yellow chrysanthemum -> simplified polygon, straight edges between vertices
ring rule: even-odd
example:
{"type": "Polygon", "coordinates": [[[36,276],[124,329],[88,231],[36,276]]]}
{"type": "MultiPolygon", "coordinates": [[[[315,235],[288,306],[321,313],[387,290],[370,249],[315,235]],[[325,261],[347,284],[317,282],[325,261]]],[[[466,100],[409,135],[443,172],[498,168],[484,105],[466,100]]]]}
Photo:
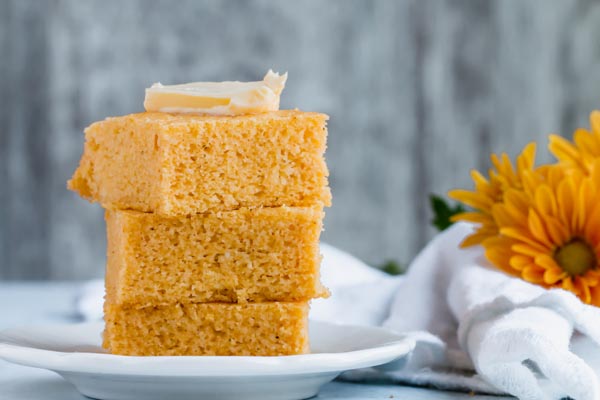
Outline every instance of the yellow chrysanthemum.
{"type": "Polygon", "coordinates": [[[459,190],[450,192],[451,197],[473,207],[473,211],[457,215],[454,219],[472,222],[476,224],[476,231],[463,242],[463,246],[480,244],[484,247],[486,256],[495,266],[509,273],[548,288],[556,287],[572,291],[584,302],[600,307],[600,111],[595,111],[590,115],[591,130],[579,129],[574,133],[573,143],[557,135],[551,135],[549,148],[558,160],[557,164],[534,167],[535,147],[530,143],[518,158],[516,171],[505,155],[492,158],[496,170],[490,170],[489,179],[476,172],[471,173],[476,184],[473,192],[459,190]]]}
{"type": "Polygon", "coordinates": [[[498,234],[498,227],[492,213],[493,206],[503,201],[504,195],[509,189],[523,189],[523,177],[525,173],[534,169],[536,147],[534,143],[529,143],[517,158],[516,170],[506,152],[500,155],[492,154],[491,159],[493,166],[488,172],[490,178],[486,178],[475,169],[470,172],[475,185],[474,191],[460,190],[453,190],[448,193],[450,197],[473,208],[473,211],[461,213],[453,217],[453,221],[466,221],[474,223],[477,227],[474,233],[467,237],[460,246],[465,247],[480,244],[485,240],[498,234]]]}
{"type": "Polygon", "coordinates": [[[573,143],[562,137],[557,135],[550,135],[550,141],[549,148],[551,152],[561,163],[567,167],[581,170],[587,173],[597,158],[600,158],[600,111],[593,111],[590,116],[590,121],[591,131],[580,129],[576,130],[573,136],[573,143]]]}
{"type": "Polygon", "coordinates": [[[559,164],[524,173],[523,190],[510,189],[505,193],[503,201],[492,206],[492,214],[499,228],[499,234],[484,240],[482,244],[486,252],[486,256],[493,264],[507,272],[521,277],[527,281],[547,287],[558,287],[574,292],[583,302],[600,306],[600,158],[588,165],[586,174],[581,171],[568,169],[559,164]]]}

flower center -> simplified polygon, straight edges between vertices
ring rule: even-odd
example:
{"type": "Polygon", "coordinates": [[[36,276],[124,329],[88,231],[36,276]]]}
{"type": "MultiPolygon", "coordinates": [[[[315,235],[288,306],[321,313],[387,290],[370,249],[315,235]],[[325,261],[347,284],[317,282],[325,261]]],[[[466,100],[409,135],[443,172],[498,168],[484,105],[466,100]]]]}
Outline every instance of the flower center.
{"type": "Polygon", "coordinates": [[[591,247],[587,243],[580,239],[577,238],[557,249],[554,255],[555,260],[563,270],[571,275],[581,275],[590,269],[595,267],[597,262],[595,253],[591,247]]]}

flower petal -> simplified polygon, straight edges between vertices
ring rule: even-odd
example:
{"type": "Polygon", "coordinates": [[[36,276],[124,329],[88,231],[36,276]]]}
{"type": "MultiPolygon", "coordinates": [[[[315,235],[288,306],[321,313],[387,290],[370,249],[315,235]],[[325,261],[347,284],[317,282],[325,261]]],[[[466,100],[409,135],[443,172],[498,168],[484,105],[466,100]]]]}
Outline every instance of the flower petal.
{"type": "Polygon", "coordinates": [[[563,289],[574,293],[577,294],[578,294],[576,289],[570,276],[567,276],[566,278],[562,280],[562,285],[561,285],[563,289]]]}
{"type": "Polygon", "coordinates": [[[589,288],[587,284],[584,279],[580,276],[576,276],[578,277],[575,277],[575,287],[576,287],[579,294],[580,299],[585,303],[588,304],[591,302],[591,293],[589,288]]]}
{"type": "Polygon", "coordinates": [[[518,244],[514,244],[511,248],[514,252],[524,255],[528,255],[529,256],[534,257],[541,253],[547,252],[547,249],[532,246],[528,244],[520,243],[516,243],[518,244]]]}
{"type": "Polygon", "coordinates": [[[546,252],[550,250],[541,243],[531,236],[530,232],[514,228],[501,228],[500,231],[501,234],[516,240],[526,243],[532,247],[537,248],[541,252],[546,252]]]}
{"type": "Polygon", "coordinates": [[[595,306],[600,306],[600,286],[592,286],[594,287],[590,287],[591,300],[590,303],[591,304],[595,306]]]}
{"type": "Polygon", "coordinates": [[[568,273],[559,268],[553,268],[549,269],[546,269],[544,273],[544,280],[546,284],[553,285],[560,281],[568,276],[568,273]]]}
{"type": "Polygon", "coordinates": [[[568,179],[565,179],[560,182],[557,189],[557,203],[560,217],[563,223],[567,225],[571,229],[572,227],[572,219],[574,206],[575,196],[574,190],[572,185],[568,179]]]}
{"type": "Polygon", "coordinates": [[[570,239],[572,235],[570,235],[568,229],[565,225],[560,223],[558,219],[550,216],[545,216],[545,224],[549,235],[553,244],[558,247],[563,245],[570,239]]]}
{"type": "Polygon", "coordinates": [[[554,134],[549,136],[550,143],[549,148],[550,152],[560,161],[565,162],[570,162],[575,164],[582,168],[585,166],[581,164],[579,153],[574,145],[563,137],[554,134]]]}
{"type": "Polygon", "coordinates": [[[533,264],[524,268],[522,272],[522,277],[527,281],[533,283],[540,284],[544,283],[544,274],[545,270],[542,268],[534,264],[533,264]]]}
{"type": "Polygon", "coordinates": [[[453,199],[461,202],[476,209],[482,210],[486,210],[490,208],[493,204],[492,200],[479,193],[460,189],[459,189],[449,191],[448,193],[449,197],[453,199]]]}
{"type": "Polygon", "coordinates": [[[521,271],[527,266],[533,263],[533,261],[532,257],[527,256],[519,254],[511,256],[509,262],[510,266],[516,270],[521,271]]]}
{"type": "Polygon", "coordinates": [[[546,231],[546,228],[539,215],[534,209],[530,209],[528,217],[528,225],[531,235],[537,240],[549,248],[553,248],[553,244],[548,235],[546,231]]]}

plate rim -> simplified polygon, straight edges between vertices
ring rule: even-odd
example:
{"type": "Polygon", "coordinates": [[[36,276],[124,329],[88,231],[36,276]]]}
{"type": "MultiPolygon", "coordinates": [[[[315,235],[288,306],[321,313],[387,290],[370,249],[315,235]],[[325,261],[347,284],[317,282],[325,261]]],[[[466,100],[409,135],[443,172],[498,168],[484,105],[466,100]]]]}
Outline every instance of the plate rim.
{"type": "Polygon", "coordinates": [[[10,328],[0,331],[0,359],[17,364],[50,370],[60,373],[106,375],[119,375],[152,377],[237,377],[298,375],[332,373],[355,369],[377,366],[398,360],[410,354],[416,345],[415,341],[410,337],[382,327],[341,324],[322,321],[311,321],[311,324],[318,324],[343,329],[351,328],[383,332],[395,338],[369,348],[336,353],[324,352],[285,356],[127,356],[87,352],[65,352],[37,348],[23,344],[5,342],[9,332],[45,327],[64,327],[90,325],[102,325],[102,322],[93,322],[50,324],[10,328]]]}

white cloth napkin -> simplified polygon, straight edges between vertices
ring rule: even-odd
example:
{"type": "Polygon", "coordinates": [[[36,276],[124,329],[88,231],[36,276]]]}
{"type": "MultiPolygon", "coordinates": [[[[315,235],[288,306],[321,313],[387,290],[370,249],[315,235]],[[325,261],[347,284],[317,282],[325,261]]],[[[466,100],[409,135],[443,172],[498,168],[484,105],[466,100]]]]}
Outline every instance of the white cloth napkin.
{"type": "Polygon", "coordinates": [[[399,280],[389,317],[382,325],[399,332],[419,330],[426,331],[441,339],[437,346],[433,340],[420,341],[420,347],[428,349],[427,357],[420,355],[414,361],[412,369],[396,371],[360,371],[349,374],[348,379],[359,380],[384,378],[393,381],[431,384],[439,387],[472,390],[485,393],[508,393],[522,399],[559,399],[565,397],[576,399],[600,399],[597,371],[600,372],[600,309],[582,304],[572,293],[561,290],[547,290],[507,275],[489,266],[481,248],[460,249],[459,244],[472,228],[467,224],[457,224],[433,240],[418,256],[409,268],[408,274],[399,280]],[[446,372],[456,374],[458,369],[464,372],[450,379],[446,372]],[[473,368],[477,373],[469,373],[473,368]]]}
{"type": "MultiPolygon", "coordinates": [[[[405,276],[391,277],[366,265],[349,254],[322,243],[322,280],[332,291],[331,298],[315,300],[311,308],[311,318],[340,323],[381,325],[414,338],[418,344],[407,360],[379,368],[351,371],[344,374],[342,379],[371,382],[394,382],[492,394],[508,393],[526,400],[572,398],[578,400],[600,400],[600,386],[597,374],[600,370],[600,309],[582,304],[573,294],[560,290],[546,290],[509,276],[490,267],[478,247],[463,251],[457,246],[472,228],[463,223],[455,225],[434,239],[413,262],[405,276]]],[[[77,302],[77,310],[85,319],[99,319],[102,314],[102,282],[94,282],[87,285],[77,302]]]]}

